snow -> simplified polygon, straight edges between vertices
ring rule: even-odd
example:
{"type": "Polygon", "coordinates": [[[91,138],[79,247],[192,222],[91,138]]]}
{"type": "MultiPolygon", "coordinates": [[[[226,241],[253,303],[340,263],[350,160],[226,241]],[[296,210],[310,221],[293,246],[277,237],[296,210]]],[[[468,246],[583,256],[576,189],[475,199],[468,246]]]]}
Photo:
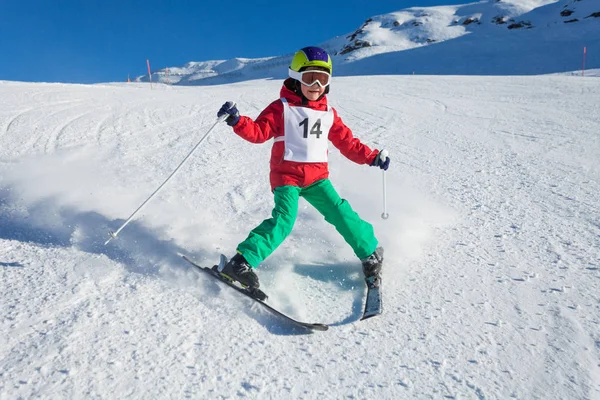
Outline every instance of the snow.
{"type": "MultiPolygon", "coordinates": [[[[103,243],[170,174],[216,121],[216,111],[225,100],[234,100],[243,114],[254,117],[277,97],[292,54],[263,58],[204,61],[168,68],[169,85],[144,83],[83,85],[0,82],[0,392],[0,400],[18,398],[290,398],[600,399],[600,79],[600,19],[588,17],[599,10],[596,0],[485,0],[458,6],[416,7],[370,18],[355,31],[322,43],[334,55],[334,76],[329,99],[347,125],[370,147],[390,150],[392,163],[386,175],[388,220],[383,220],[382,171],[352,163],[330,148],[330,177],[337,190],[374,229],[385,250],[383,315],[360,322],[365,293],[360,264],[342,238],[302,199],[293,234],[256,270],[271,304],[299,320],[330,324],[329,332],[301,332],[229,289],[198,274],[178,254],[185,254],[210,267],[222,254],[230,256],[249,231],[270,214],[273,204],[268,178],[271,143],[256,145],[243,141],[220,123],[181,170],[111,243],[103,243]],[[370,42],[372,46],[337,55],[356,39],[370,42]],[[587,47],[585,77],[581,76],[583,46],[587,47]],[[512,23],[524,23],[520,29],[507,29],[512,23]]],[[[167,70],[154,71],[153,82],[166,82],[167,70]]]]}
{"type": "Polygon", "coordinates": [[[214,122],[220,103],[235,99],[242,113],[254,117],[278,96],[281,80],[258,80],[218,86],[192,87],[138,84],[77,85],[0,82],[0,372],[0,398],[325,398],[600,399],[600,164],[600,79],[580,76],[486,77],[416,76],[335,77],[329,101],[361,140],[373,147],[390,149],[392,163],[387,175],[388,220],[382,220],[382,171],[353,164],[332,148],[330,158],[331,182],[361,216],[372,223],[385,250],[383,316],[360,322],[365,291],[359,262],[338,234],[302,199],[294,232],[257,271],[272,304],[298,319],[331,324],[330,331],[311,334],[297,331],[235,293],[197,274],[176,254],[185,253],[210,266],[221,253],[231,256],[238,242],[272,210],[267,167],[271,144],[253,145],[238,138],[225,124],[218,126],[179,173],[110,245],[104,246],[108,231],[116,229],[166,178],[214,122]]]}

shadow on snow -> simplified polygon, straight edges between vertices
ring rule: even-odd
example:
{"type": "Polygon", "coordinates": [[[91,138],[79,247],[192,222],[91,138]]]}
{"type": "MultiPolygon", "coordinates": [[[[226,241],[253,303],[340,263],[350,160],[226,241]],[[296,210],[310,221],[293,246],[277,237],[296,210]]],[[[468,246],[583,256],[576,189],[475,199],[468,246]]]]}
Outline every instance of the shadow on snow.
{"type": "MultiPolygon", "coordinates": [[[[44,247],[52,247],[73,248],[90,254],[103,255],[125,266],[129,271],[146,275],[157,275],[161,265],[184,265],[177,252],[186,252],[171,240],[161,240],[141,224],[135,222],[129,223],[127,233],[105,246],[104,243],[108,237],[108,232],[125,220],[110,220],[100,214],[90,211],[78,211],[74,209],[60,206],[50,197],[26,206],[6,196],[0,195],[0,238],[34,244],[44,247]]],[[[4,264],[22,264],[17,260],[9,260],[4,264]]]]}
{"type": "Polygon", "coordinates": [[[350,315],[341,321],[329,324],[331,326],[339,326],[349,324],[358,321],[362,316],[362,307],[365,285],[362,276],[362,270],[358,268],[356,263],[343,263],[345,264],[327,265],[305,264],[294,265],[294,271],[297,273],[325,283],[333,283],[337,286],[339,290],[353,292],[352,311],[350,315]]]}
{"type": "MultiPolygon", "coordinates": [[[[158,239],[156,232],[135,221],[128,224],[125,232],[107,245],[103,245],[108,238],[108,232],[120,226],[125,220],[111,220],[96,212],[90,211],[79,211],[74,208],[62,206],[53,198],[44,198],[32,204],[24,204],[9,195],[11,188],[0,188],[0,239],[30,243],[43,247],[73,248],[89,254],[101,255],[121,264],[130,272],[156,277],[160,276],[160,268],[168,264],[183,269],[187,267],[179,254],[190,254],[171,240],[158,239]]],[[[352,323],[360,319],[363,293],[355,287],[363,287],[362,279],[352,277],[356,268],[352,263],[342,265],[296,265],[295,272],[323,282],[333,282],[340,285],[340,289],[355,292],[351,315],[343,320],[329,325],[336,326],[352,323]]],[[[262,306],[250,304],[245,311],[247,315],[256,320],[270,332],[277,335],[300,335],[312,332],[297,327],[264,310],[255,308],[262,306]]],[[[0,267],[13,267],[22,268],[26,266],[22,260],[13,259],[0,261],[0,267]]],[[[193,256],[201,260],[212,254],[195,251],[193,256]]],[[[212,285],[206,285],[215,295],[222,289],[212,285]]]]}

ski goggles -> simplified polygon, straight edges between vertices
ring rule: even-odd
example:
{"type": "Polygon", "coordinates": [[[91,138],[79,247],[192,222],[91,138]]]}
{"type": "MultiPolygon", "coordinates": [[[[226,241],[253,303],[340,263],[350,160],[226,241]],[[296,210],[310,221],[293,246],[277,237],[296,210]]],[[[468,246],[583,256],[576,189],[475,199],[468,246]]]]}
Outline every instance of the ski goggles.
{"type": "Polygon", "coordinates": [[[299,72],[289,69],[289,76],[299,81],[304,85],[308,86],[312,86],[316,83],[322,87],[327,87],[330,83],[331,75],[325,71],[315,70],[310,70],[299,72]]]}

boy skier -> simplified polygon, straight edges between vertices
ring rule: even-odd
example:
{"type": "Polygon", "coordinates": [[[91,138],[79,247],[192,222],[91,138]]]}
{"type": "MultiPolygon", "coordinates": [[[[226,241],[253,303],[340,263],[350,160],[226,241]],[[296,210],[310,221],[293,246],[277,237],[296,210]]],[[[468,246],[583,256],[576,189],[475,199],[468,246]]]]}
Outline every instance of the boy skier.
{"type": "Polygon", "coordinates": [[[354,137],[350,129],[343,123],[336,110],[327,104],[326,95],[329,91],[332,69],[331,59],[324,49],[316,47],[305,47],[294,55],[289,68],[289,78],[285,80],[280,92],[280,99],[273,102],[254,120],[240,114],[233,102],[226,102],[217,113],[219,117],[227,115],[226,121],[241,138],[254,143],[262,143],[273,138],[270,166],[270,181],[275,203],[271,218],[265,220],[249,234],[247,238],[237,246],[237,252],[219,272],[223,276],[252,289],[259,287],[258,277],[253,270],[279,246],[292,230],[297,214],[299,196],[303,197],[323,215],[326,221],[333,225],[351,247],[361,261],[365,278],[378,286],[383,260],[383,248],[378,246],[372,225],[362,220],[346,201],[339,196],[328,178],[327,148],[329,140],[347,158],[359,164],[366,164],[387,170],[390,161],[388,156],[380,157],[383,151],[372,150],[354,137]]]}

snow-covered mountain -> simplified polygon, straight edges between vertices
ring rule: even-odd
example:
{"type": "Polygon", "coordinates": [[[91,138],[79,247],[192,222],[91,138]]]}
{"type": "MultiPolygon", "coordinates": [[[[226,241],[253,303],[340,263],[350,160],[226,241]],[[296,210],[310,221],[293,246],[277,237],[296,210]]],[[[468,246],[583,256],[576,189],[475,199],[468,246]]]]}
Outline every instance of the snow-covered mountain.
{"type": "MultiPolygon", "coordinates": [[[[457,6],[415,7],[370,18],[354,31],[319,44],[333,55],[335,76],[394,74],[527,75],[561,73],[581,69],[583,48],[588,47],[586,67],[600,69],[600,0],[486,0],[480,2],[457,6]]],[[[152,80],[184,85],[204,85],[228,83],[261,78],[284,78],[293,53],[278,56],[256,59],[237,58],[229,60],[191,62],[182,67],[171,67],[154,72],[152,80]]],[[[140,76],[137,81],[148,81],[148,76],[140,76]]]]}

